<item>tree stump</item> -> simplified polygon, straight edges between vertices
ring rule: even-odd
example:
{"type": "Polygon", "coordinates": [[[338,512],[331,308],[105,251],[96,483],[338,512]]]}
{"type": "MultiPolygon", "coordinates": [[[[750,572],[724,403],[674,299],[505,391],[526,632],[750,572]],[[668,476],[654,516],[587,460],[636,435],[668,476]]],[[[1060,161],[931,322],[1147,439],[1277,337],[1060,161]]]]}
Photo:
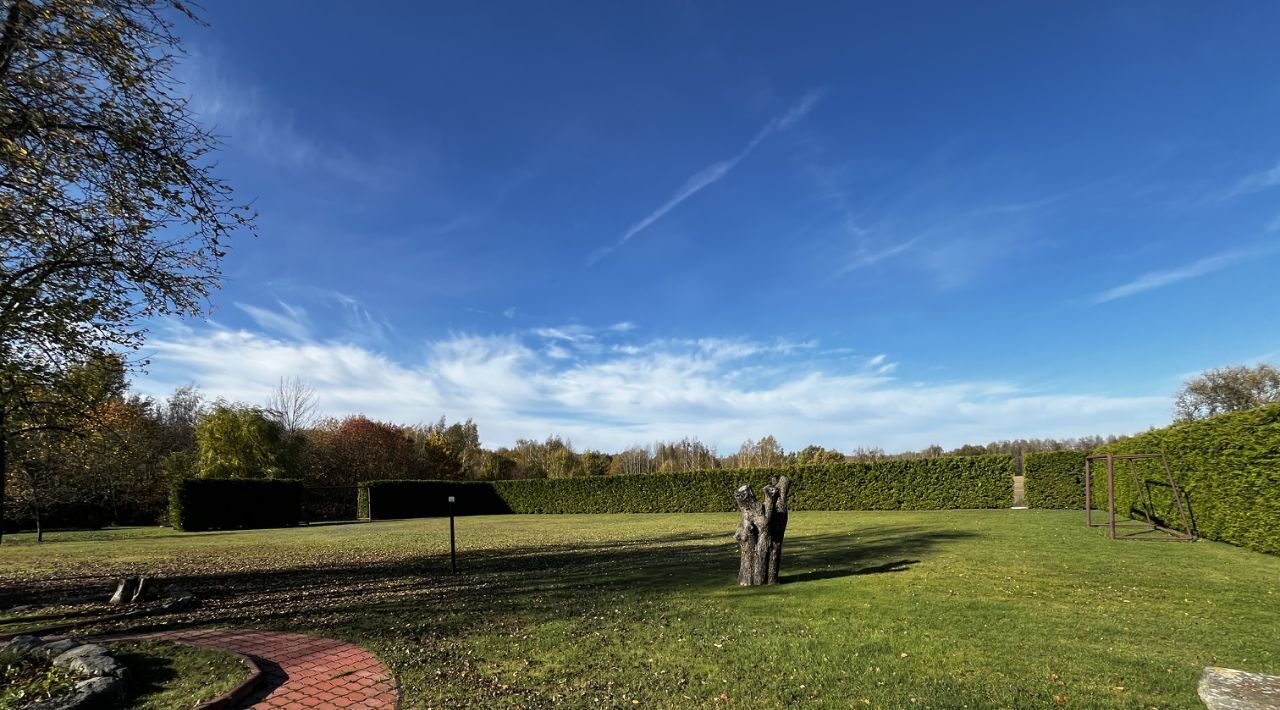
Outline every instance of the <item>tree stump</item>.
{"type": "Polygon", "coordinates": [[[755,586],[778,583],[781,563],[782,546],[788,518],[787,502],[790,479],[783,475],[763,488],[764,501],[757,501],[750,485],[743,485],[735,491],[734,496],[743,518],[734,536],[740,547],[740,564],[737,582],[743,586],[755,586]]]}
{"type": "Polygon", "coordinates": [[[115,591],[108,603],[114,605],[119,605],[131,602],[137,588],[137,578],[132,577],[128,577],[119,580],[115,591]]]}
{"type": "Polygon", "coordinates": [[[137,586],[129,601],[135,604],[146,601],[153,596],[153,580],[145,576],[139,576],[137,579],[137,586]]]}

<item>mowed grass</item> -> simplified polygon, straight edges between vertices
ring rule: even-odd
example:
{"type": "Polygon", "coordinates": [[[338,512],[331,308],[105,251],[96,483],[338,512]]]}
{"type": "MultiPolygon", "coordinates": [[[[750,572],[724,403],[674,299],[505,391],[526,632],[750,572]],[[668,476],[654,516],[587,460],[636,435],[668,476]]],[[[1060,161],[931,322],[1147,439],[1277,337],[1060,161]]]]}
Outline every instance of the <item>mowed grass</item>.
{"type": "Polygon", "coordinates": [[[112,655],[126,665],[130,672],[130,687],[126,702],[128,707],[137,710],[186,710],[204,702],[210,701],[229,691],[248,676],[248,670],[236,656],[225,652],[182,644],[157,641],[130,640],[108,643],[112,655]]]}
{"type": "MultiPolygon", "coordinates": [[[[262,531],[183,534],[155,528],[53,534],[43,546],[8,535],[0,551],[0,608],[34,600],[108,594],[112,575],[147,573],[177,581],[205,599],[202,609],[165,620],[170,624],[229,625],[297,630],[344,638],[372,649],[400,675],[407,707],[857,707],[1128,707],[1197,708],[1196,683],[1203,666],[1218,665],[1280,674],[1280,559],[1216,543],[1113,542],[1082,525],[1082,512],[996,511],[793,513],[784,553],[784,585],[750,589],[736,587],[735,514],[460,517],[460,575],[448,574],[448,520],[414,520],[262,531]]],[[[86,621],[106,610],[101,604],[79,603],[0,619],[0,632],[70,618],[86,621]]]]}

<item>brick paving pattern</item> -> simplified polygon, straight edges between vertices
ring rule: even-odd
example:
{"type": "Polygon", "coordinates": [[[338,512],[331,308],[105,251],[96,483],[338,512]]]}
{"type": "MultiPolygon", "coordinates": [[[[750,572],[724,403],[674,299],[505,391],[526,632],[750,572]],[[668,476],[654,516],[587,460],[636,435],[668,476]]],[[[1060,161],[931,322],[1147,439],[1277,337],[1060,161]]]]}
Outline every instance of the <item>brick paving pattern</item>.
{"type": "Polygon", "coordinates": [[[322,708],[391,709],[396,707],[398,695],[394,677],[373,654],[357,646],[342,641],[295,633],[247,630],[223,629],[219,630],[183,630],[149,633],[133,637],[175,641],[234,652],[252,657],[260,666],[264,677],[260,686],[243,702],[242,707],[265,708],[322,708]]]}

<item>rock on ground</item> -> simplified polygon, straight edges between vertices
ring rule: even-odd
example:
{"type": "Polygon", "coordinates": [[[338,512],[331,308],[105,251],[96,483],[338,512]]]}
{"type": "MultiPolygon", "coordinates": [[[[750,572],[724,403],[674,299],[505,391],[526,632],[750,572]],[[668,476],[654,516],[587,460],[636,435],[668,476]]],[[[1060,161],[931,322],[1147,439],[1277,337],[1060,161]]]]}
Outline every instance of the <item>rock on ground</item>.
{"type": "Polygon", "coordinates": [[[1210,710],[1280,710],[1280,676],[1276,676],[1217,667],[1204,668],[1198,687],[1199,696],[1210,710]]]}

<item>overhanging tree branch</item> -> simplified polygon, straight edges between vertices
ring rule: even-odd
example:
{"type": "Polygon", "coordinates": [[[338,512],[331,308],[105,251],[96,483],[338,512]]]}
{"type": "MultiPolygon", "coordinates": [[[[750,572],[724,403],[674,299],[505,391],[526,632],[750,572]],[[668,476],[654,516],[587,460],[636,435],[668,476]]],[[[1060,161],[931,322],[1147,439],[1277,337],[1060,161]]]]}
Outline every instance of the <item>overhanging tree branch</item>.
{"type": "Polygon", "coordinates": [[[1,4],[4,19],[0,34],[0,292],[0,368],[11,384],[0,396],[0,505],[10,445],[22,426],[17,416],[24,390],[54,391],[71,369],[94,358],[138,348],[144,335],[143,317],[203,315],[210,291],[220,284],[220,260],[231,234],[254,227],[251,208],[233,201],[231,188],[215,176],[209,158],[220,143],[193,113],[172,72],[183,52],[173,25],[174,19],[201,20],[177,0],[10,0],[1,4]]]}

